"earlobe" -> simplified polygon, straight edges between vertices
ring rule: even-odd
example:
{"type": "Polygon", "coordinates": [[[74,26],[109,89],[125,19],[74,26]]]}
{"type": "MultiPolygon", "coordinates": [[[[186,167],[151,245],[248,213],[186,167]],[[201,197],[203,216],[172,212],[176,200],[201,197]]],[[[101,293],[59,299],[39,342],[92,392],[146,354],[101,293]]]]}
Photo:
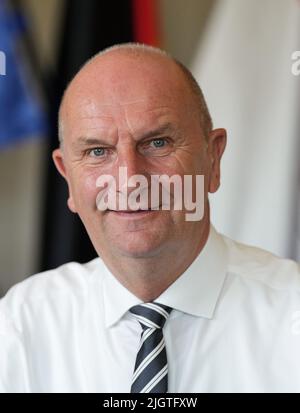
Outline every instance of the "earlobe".
{"type": "Polygon", "coordinates": [[[77,212],[76,210],[72,196],[69,196],[68,200],[67,201],[68,208],[72,211],[71,212],[75,213],[77,212]]]}

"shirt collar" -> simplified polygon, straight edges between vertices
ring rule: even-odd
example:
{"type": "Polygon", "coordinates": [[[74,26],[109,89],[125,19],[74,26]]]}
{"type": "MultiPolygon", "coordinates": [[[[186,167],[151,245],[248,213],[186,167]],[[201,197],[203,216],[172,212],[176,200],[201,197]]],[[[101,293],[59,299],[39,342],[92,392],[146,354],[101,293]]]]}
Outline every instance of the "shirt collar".
{"type": "MultiPolygon", "coordinates": [[[[227,269],[227,254],[226,245],[221,235],[219,235],[211,224],[207,242],[201,252],[184,273],[154,301],[164,304],[182,312],[190,314],[199,317],[212,318],[224,281],[227,269]]],[[[110,327],[116,322],[133,306],[143,302],[123,286],[112,274],[104,264],[103,297],[106,327],[110,327]]]]}

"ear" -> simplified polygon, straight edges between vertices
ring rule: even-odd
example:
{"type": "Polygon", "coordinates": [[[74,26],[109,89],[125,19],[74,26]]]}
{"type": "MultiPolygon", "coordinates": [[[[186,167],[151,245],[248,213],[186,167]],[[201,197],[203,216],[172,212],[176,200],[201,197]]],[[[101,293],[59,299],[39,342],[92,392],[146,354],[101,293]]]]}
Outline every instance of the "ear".
{"type": "Polygon", "coordinates": [[[225,149],[227,140],[227,135],[226,130],[222,128],[212,130],[209,136],[208,147],[210,159],[210,174],[209,187],[208,189],[211,194],[217,191],[220,185],[220,165],[221,159],[225,149]]]}
{"type": "Polygon", "coordinates": [[[70,210],[74,213],[76,213],[77,212],[75,206],[69,182],[65,165],[64,160],[63,153],[61,148],[57,148],[59,149],[55,149],[52,153],[52,157],[55,165],[58,171],[63,177],[66,181],[68,185],[69,191],[69,197],[67,201],[68,206],[70,210]]]}

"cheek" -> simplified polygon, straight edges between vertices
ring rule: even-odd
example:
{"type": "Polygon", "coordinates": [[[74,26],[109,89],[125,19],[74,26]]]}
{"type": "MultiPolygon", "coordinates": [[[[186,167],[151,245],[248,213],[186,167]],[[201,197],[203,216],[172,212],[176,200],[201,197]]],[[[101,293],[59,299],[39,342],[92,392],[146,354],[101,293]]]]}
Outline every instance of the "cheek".
{"type": "Polygon", "coordinates": [[[177,157],[174,153],[174,156],[168,157],[156,158],[156,159],[152,161],[151,166],[149,169],[152,174],[157,174],[161,175],[165,174],[169,176],[177,175],[181,176],[188,172],[186,172],[186,165],[178,155],[177,157]]]}
{"type": "Polygon", "coordinates": [[[81,171],[73,177],[72,184],[72,188],[73,196],[75,204],[79,211],[83,208],[96,209],[96,198],[99,191],[99,188],[96,187],[96,182],[99,175],[96,171],[89,172],[85,172],[81,171]]]}

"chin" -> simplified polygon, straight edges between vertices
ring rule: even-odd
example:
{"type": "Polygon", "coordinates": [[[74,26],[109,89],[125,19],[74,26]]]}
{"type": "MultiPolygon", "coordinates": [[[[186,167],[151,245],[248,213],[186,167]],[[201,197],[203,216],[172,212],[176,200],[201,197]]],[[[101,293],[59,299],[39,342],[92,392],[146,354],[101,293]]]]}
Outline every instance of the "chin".
{"type": "Polygon", "coordinates": [[[148,258],[156,256],[160,252],[162,245],[156,237],[156,240],[147,238],[142,239],[141,237],[137,236],[131,236],[129,240],[124,239],[119,242],[115,246],[121,254],[128,257],[137,258],[148,258]]]}

